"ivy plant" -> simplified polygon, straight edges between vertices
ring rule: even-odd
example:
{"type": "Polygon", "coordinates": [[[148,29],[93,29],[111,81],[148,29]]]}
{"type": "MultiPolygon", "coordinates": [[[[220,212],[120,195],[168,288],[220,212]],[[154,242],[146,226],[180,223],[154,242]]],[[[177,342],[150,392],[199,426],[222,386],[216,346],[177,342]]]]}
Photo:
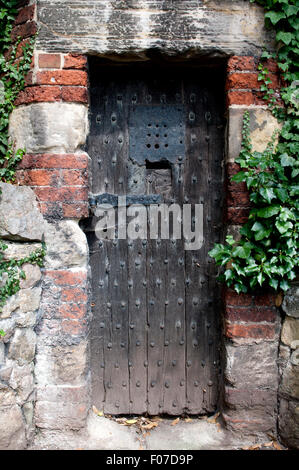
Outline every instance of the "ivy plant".
{"type": "Polygon", "coordinates": [[[25,78],[30,69],[32,59],[35,37],[31,37],[22,48],[22,53],[20,57],[17,57],[17,52],[21,41],[20,37],[12,46],[11,41],[11,34],[13,23],[17,13],[17,8],[18,0],[0,0],[0,98],[0,181],[5,182],[13,182],[15,178],[15,173],[17,165],[25,153],[25,149],[15,149],[12,142],[10,142],[8,133],[9,117],[14,107],[14,103],[20,91],[24,90],[25,84],[25,78]]]}
{"type": "MultiPolygon", "coordinates": [[[[12,142],[10,142],[8,132],[9,116],[14,107],[14,103],[20,91],[24,89],[25,85],[25,78],[30,69],[32,58],[35,37],[29,39],[22,48],[22,54],[17,54],[21,41],[20,37],[12,46],[11,34],[13,23],[18,12],[17,10],[18,0],[0,0],[0,110],[0,181],[8,183],[14,182],[16,169],[18,163],[23,157],[25,149],[15,149],[12,142]]],[[[45,257],[45,245],[43,244],[41,249],[35,250],[30,256],[19,259],[6,259],[4,253],[8,247],[3,240],[0,239],[0,311],[10,296],[17,293],[20,288],[20,281],[25,278],[25,273],[22,267],[25,263],[35,264],[42,266],[44,255],[45,257]]],[[[5,332],[0,329],[0,336],[4,336],[5,332]]]]}
{"type": "Polygon", "coordinates": [[[21,279],[25,279],[26,277],[25,273],[22,267],[26,263],[35,264],[41,267],[43,265],[43,261],[46,251],[45,244],[43,243],[41,248],[34,251],[28,256],[21,259],[5,259],[5,251],[8,247],[3,240],[0,240],[0,312],[3,307],[7,299],[11,296],[17,293],[20,289],[20,283],[21,279]]]}
{"type": "Polygon", "coordinates": [[[248,221],[240,230],[240,239],[236,240],[230,235],[226,237],[226,244],[216,244],[209,253],[215,260],[217,264],[225,267],[220,279],[239,293],[255,289],[262,286],[285,291],[289,289],[291,281],[295,278],[298,265],[299,189],[299,163],[298,159],[299,147],[299,80],[298,63],[299,41],[299,22],[298,18],[299,0],[255,0],[265,8],[265,24],[276,29],[277,52],[274,56],[265,51],[260,59],[275,58],[285,83],[279,96],[270,88],[271,82],[268,70],[261,61],[259,68],[259,79],[264,98],[272,112],[281,123],[281,130],[275,133],[264,152],[253,152],[250,138],[249,113],[245,111],[243,119],[243,137],[241,150],[238,160],[241,170],[231,179],[238,183],[245,182],[250,194],[251,208],[248,221]]]}

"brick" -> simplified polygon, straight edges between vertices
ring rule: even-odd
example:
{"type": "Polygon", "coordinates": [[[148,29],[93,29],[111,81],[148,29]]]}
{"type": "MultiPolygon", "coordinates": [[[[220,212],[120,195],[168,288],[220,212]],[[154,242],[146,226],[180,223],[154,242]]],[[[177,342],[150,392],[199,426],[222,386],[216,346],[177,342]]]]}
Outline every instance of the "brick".
{"type": "Polygon", "coordinates": [[[87,174],[85,170],[69,169],[65,170],[62,170],[62,184],[68,186],[86,185],[87,183],[87,174]]]}
{"type": "Polygon", "coordinates": [[[40,201],[48,202],[47,201],[57,202],[55,201],[62,202],[85,201],[87,201],[88,197],[87,190],[86,188],[78,187],[48,188],[35,187],[34,190],[36,195],[40,201]]]}
{"type": "Polygon", "coordinates": [[[46,217],[58,219],[60,219],[63,217],[62,204],[57,202],[53,203],[47,202],[48,203],[43,202],[39,202],[40,210],[42,214],[46,217]]]}
{"type": "Polygon", "coordinates": [[[273,83],[269,84],[269,87],[273,89],[276,89],[280,88],[280,80],[278,75],[273,73],[269,73],[269,77],[273,83]]]}
{"type": "Polygon", "coordinates": [[[33,168],[47,168],[68,169],[66,168],[75,169],[86,169],[88,165],[88,158],[87,154],[84,153],[80,154],[35,154],[33,155],[29,154],[25,154],[23,158],[18,167],[18,168],[22,169],[33,168]]]}
{"type": "Polygon", "coordinates": [[[87,73],[83,71],[79,70],[61,70],[57,71],[43,71],[37,73],[37,83],[43,85],[60,85],[87,86],[87,73]]]}
{"type": "Polygon", "coordinates": [[[230,289],[226,289],[224,294],[224,298],[226,305],[241,306],[251,306],[252,304],[252,296],[248,294],[243,294],[245,293],[238,294],[234,291],[230,289]]]}
{"type": "Polygon", "coordinates": [[[89,209],[87,201],[86,203],[68,204],[62,204],[63,216],[66,218],[77,218],[75,219],[86,217],[90,216],[89,215],[89,209]]]}
{"type": "Polygon", "coordinates": [[[84,87],[63,87],[62,90],[62,100],[67,102],[71,102],[88,103],[88,98],[87,89],[84,87]]]}
{"type": "Polygon", "coordinates": [[[257,306],[270,306],[274,307],[275,305],[276,294],[269,292],[268,293],[258,294],[256,294],[253,298],[254,304],[257,306]]]}
{"type": "Polygon", "coordinates": [[[16,98],[15,105],[18,106],[24,104],[28,104],[36,102],[51,102],[60,101],[61,97],[61,92],[60,87],[56,86],[52,87],[46,86],[31,86],[33,87],[28,87],[19,94],[17,100],[16,98]]]}
{"type": "Polygon", "coordinates": [[[225,404],[233,406],[238,405],[242,407],[247,408],[258,405],[269,406],[275,409],[277,402],[277,395],[276,391],[272,390],[250,389],[247,388],[243,389],[236,389],[225,385],[225,404]]]}
{"type": "Polygon", "coordinates": [[[252,92],[246,91],[230,91],[227,95],[227,106],[236,105],[240,105],[249,106],[255,103],[255,98],[252,92]]]}
{"type": "Polygon", "coordinates": [[[268,69],[269,72],[279,73],[279,69],[277,63],[274,59],[268,59],[264,61],[263,62],[264,67],[268,69]]]}
{"type": "Polygon", "coordinates": [[[30,6],[26,6],[26,7],[21,9],[18,14],[15,20],[14,25],[19,25],[25,23],[25,22],[33,20],[35,11],[35,5],[31,5],[30,6]]]}
{"type": "Polygon", "coordinates": [[[39,169],[35,169],[33,170],[22,170],[17,171],[17,179],[19,183],[23,185],[34,186],[54,186],[58,184],[59,177],[59,173],[58,171],[39,169]]]}
{"type": "MultiPolygon", "coordinates": [[[[30,44],[30,38],[28,38],[23,40],[18,44],[16,52],[16,57],[17,59],[23,56],[23,48],[28,44],[30,44]]],[[[34,57],[32,57],[32,61],[34,62],[34,57]]]]}
{"type": "Polygon", "coordinates": [[[33,79],[34,81],[33,72],[31,71],[29,72],[28,72],[24,78],[25,82],[25,86],[28,86],[33,85],[33,79]]]}
{"type": "Polygon", "coordinates": [[[225,333],[227,337],[232,339],[236,338],[240,338],[269,339],[275,339],[275,325],[267,325],[263,324],[257,325],[243,325],[235,323],[230,323],[226,322],[225,333]]]}
{"type": "Polygon", "coordinates": [[[249,201],[249,193],[247,189],[247,186],[245,182],[235,182],[230,179],[230,177],[228,177],[227,186],[227,191],[230,193],[243,193],[247,194],[249,201]]]}
{"type": "Polygon", "coordinates": [[[62,331],[67,334],[72,335],[84,335],[86,332],[87,328],[85,323],[80,322],[77,320],[63,320],[62,323],[62,331]]]}
{"type": "Polygon", "coordinates": [[[37,32],[37,26],[36,22],[32,21],[14,27],[11,33],[11,38],[13,42],[17,40],[18,38],[19,37],[23,39],[30,37],[36,34],[37,32]]]}
{"type": "Polygon", "coordinates": [[[88,298],[86,293],[83,289],[79,288],[63,288],[61,292],[61,298],[63,302],[74,302],[78,303],[83,302],[87,302],[88,298]]]}
{"type": "Polygon", "coordinates": [[[61,58],[60,54],[39,54],[38,59],[38,64],[40,68],[54,68],[59,69],[61,66],[61,58]]]}
{"type": "Polygon", "coordinates": [[[226,307],[226,319],[232,322],[269,322],[274,323],[277,317],[276,310],[271,308],[241,307],[226,307]]]}
{"type": "Polygon", "coordinates": [[[251,71],[256,70],[256,67],[255,58],[251,56],[233,56],[229,58],[228,63],[228,73],[236,71],[251,71]]]}
{"type": "Polygon", "coordinates": [[[228,207],[227,210],[227,221],[232,224],[234,225],[238,225],[246,223],[248,220],[249,213],[249,209],[247,208],[242,208],[228,207]]]}
{"type": "Polygon", "coordinates": [[[84,284],[85,286],[87,278],[87,274],[86,271],[76,271],[76,272],[68,270],[45,270],[44,273],[45,277],[51,278],[54,282],[56,284],[62,286],[75,286],[84,284]]]}
{"type": "Polygon", "coordinates": [[[226,166],[227,176],[230,178],[240,171],[241,169],[240,165],[238,163],[228,162],[226,166]]]}
{"type": "Polygon", "coordinates": [[[62,319],[79,319],[83,318],[86,314],[87,308],[86,310],[86,305],[84,304],[77,305],[73,303],[68,303],[61,305],[59,308],[59,314],[62,319]]]}
{"type": "Polygon", "coordinates": [[[258,81],[258,74],[256,73],[249,73],[243,72],[245,73],[233,73],[227,77],[227,89],[258,89],[260,88],[260,84],[258,81]]]}
{"type": "Polygon", "coordinates": [[[247,191],[229,191],[227,195],[227,205],[230,207],[249,207],[250,203],[249,196],[249,192],[247,191]]]}
{"type": "Polygon", "coordinates": [[[86,69],[87,65],[87,59],[85,56],[76,54],[69,54],[64,57],[64,64],[63,68],[66,69],[86,69]]]}

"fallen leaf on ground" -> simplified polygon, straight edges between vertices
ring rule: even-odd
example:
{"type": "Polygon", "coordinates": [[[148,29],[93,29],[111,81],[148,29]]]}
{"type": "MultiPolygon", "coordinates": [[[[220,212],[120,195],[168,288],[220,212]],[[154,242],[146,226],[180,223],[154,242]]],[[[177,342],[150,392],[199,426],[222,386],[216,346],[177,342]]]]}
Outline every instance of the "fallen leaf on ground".
{"type": "Polygon", "coordinates": [[[221,412],[217,412],[215,415],[208,419],[206,420],[210,423],[211,423],[215,424],[218,417],[219,417],[220,413],[221,412]]]}
{"type": "Polygon", "coordinates": [[[96,415],[100,416],[104,416],[104,415],[103,411],[99,411],[94,405],[92,408],[92,410],[96,415]]]}
{"type": "Polygon", "coordinates": [[[184,421],[187,422],[191,422],[194,420],[191,418],[185,418],[184,421]]]}
{"type": "Polygon", "coordinates": [[[172,420],[171,426],[175,426],[180,420],[179,416],[178,418],[176,418],[173,422],[172,420]]]}
{"type": "Polygon", "coordinates": [[[128,419],[130,420],[126,420],[125,423],[125,424],[129,425],[136,424],[137,423],[137,419],[128,419]]]}
{"type": "Polygon", "coordinates": [[[141,426],[143,430],[144,429],[149,430],[158,426],[158,423],[156,422],[151,422],[147,424],[141,426]]]}
{"type": "Polygon", "coordinates": [[[160,416],[154,416],[156,417],[151,417],[151,421],[155,422],[159,422],[163,421],[162,418],[158,417],[160,416]]]}
{"type": "Polygon", "coordinates": [[[262,444],[264,445],[262,446],[267,447],[272,447],[273,445],[273,441],[270,441],[262,444]]]}
{"type": "Polygon", "coordinates": [[[281,446],[279,445],[277,441],[273,441],[273,445],[276,450],[283,450],[281,446]]]}

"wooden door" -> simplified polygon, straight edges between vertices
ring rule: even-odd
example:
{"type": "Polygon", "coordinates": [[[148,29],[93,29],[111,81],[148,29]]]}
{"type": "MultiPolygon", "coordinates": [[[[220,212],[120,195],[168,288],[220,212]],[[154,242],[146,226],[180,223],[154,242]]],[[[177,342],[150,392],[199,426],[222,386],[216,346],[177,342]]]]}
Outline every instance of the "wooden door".
{"type": "Polygon", "coordinates": [[[91,97],[90,132],[87,149],[92,161],[92,191],[94,195],[125,195],[137,202],[145,195],[159,195],[160,200],[166,203],[191,204],[203,203],[204,241],[200,250],[185,250],[183,239],[128,239],[98,240],[94,231],[97,217],[91,217],[87,224],[92,278],[92,306],[91,347],[93,404],[110,414],[201,414],[215,411],[217,406],[220,366],[220,291],[215,279],[216,268],[207,251],[221,238],[223,190],[223,87],[221,70],[216,69],[143,67],[99,67],[95,61],[90,63],[91,97]]]}

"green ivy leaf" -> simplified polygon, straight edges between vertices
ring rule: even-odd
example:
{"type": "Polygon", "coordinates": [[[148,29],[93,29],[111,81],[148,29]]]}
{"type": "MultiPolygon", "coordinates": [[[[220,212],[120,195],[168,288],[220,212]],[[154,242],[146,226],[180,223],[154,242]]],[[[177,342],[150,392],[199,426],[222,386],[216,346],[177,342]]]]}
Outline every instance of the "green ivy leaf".
{"type": "Polygon", "coordinates": [[[278,287],[278,280],[273,278],[272,277],[269,281],[269,283],[270,287],[274,288],[276,291],[278,287]]]}
{"type": "Polygon", "coordinates": [[[277,220],[275,223],[275,225],[280,233],[283,234],[285,234],[288,230],[293,228],[293,224],[289,221],[284,222],[277,220]]]}
{"type": "Polygon", "coordinates": [[[232,252],[232,257],[237,257],[243,259],[245,259],[250,255],[251,249],[247,244],[242,245],[244,246],[237,246],[232,252]]]}
{"type": "Polygon", "coordinates": [[[280,31],[276,34],[276,39],[278,42],[280,41],[287,45],[289,45],[293,38],[293,37],[292,33],[280,31]]]}
{"type": "Polygon", "coordinates": [[[295,165],[296,161],[293,157],[288,156],[287,154],[283,154],[281,157],[281,165],[284,167],[291,166],[295,165]]]}
{"type": "Polygon", "coordinates": [[[275,25],[279,21],[284,18],[286,18],[286,14],[283,12],[270,11],[265,14],[265,18],[269,18],[272,24],[275,25]]]}
{"type": "Polygon", "coordinates": [[[276,198],[275,197],[275,194],[273,189],[271,188],[265,188],[261,187],[259,191],[260,195],[269,203],[271,203],[272,199],[276,198]]]}
{"type": "Polygon", "coordinates": [[[290,287],[290,285],[288,281],[284,279],[281,281],[280,282],[280,287],[283,291],[287,291],[290,287]]]}
{"type": "Polygon", "coordinates": [[[273,216],[279,213],[280,211],[280,206],[276,205],[272,205],[274,206],[270,206],[257,210],[257,215],[262,218],[268,218],[273,216]]]}

